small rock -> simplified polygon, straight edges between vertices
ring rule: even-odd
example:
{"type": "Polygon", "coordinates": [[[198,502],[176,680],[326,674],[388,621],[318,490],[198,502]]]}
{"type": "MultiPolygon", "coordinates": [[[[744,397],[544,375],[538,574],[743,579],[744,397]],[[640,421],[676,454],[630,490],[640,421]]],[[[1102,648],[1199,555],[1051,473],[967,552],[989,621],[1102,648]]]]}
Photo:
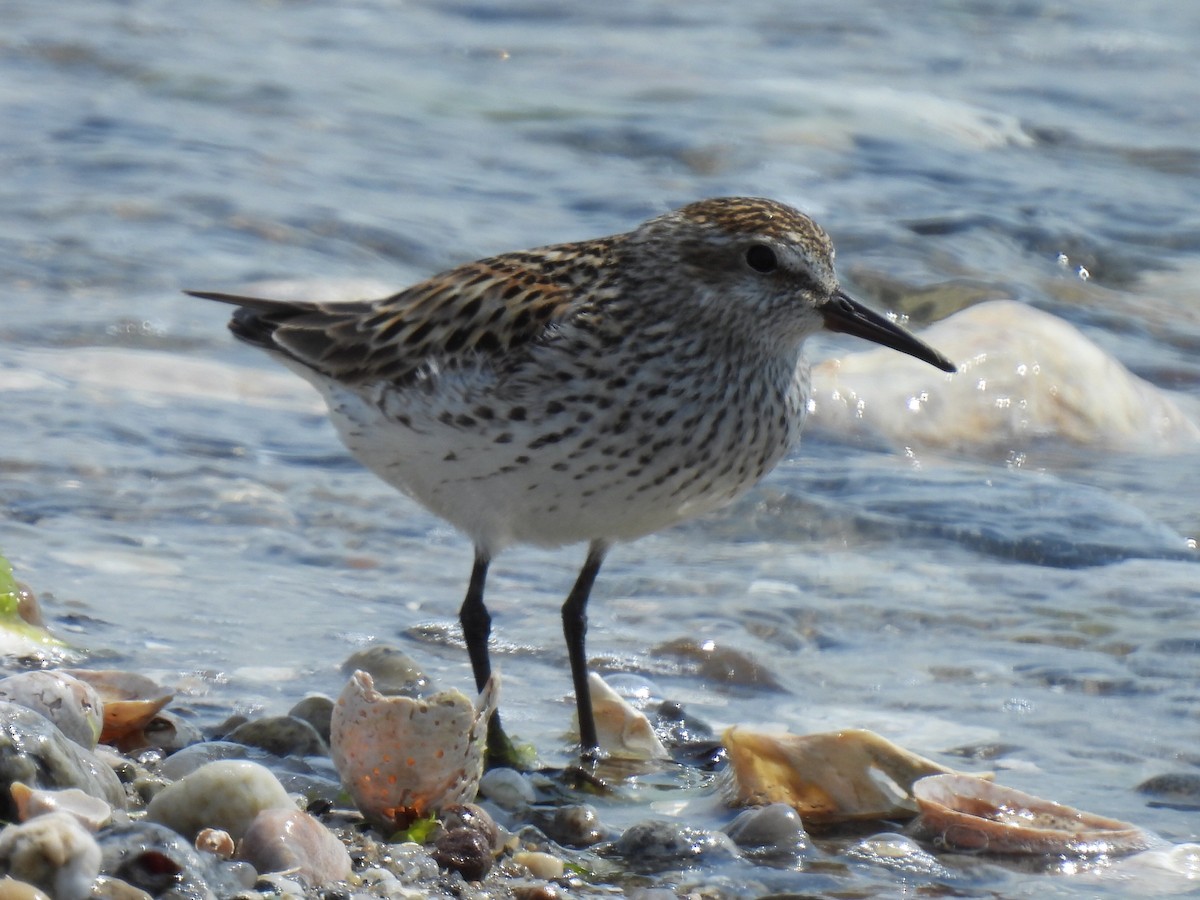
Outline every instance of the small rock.
{"type": "Polygon", "coordinates": [[[469,828],[482,834],[488,841],[493,852],[499,852],[503,845],[503,837],[498,826],[486,810],[474,803],[462,803],[460,804],[451,804],[443,808],[440,816],[443,829],[447,831],[457,828],[469,828]]]}
{"type": "Polygon", "coordinates": [[[314,817],[300,810],[267,809],[257,815],[243,837],[237,851],[237,858],[250,863],[261,873],[285,872],[303,878],[309,885],[318,887],[346,879],[351,873],[351,859],[340,839],[314,817]]]}
{"type": "Polygon", "coordinates": [[[375,645],[352,654],[341,666],[342,673],[348,677],[358,670],[368,673],[372,678],[376,690],[387,696],[398,696],[419,697],[427,691],[430,685],[429,679],[410,656],[397,648],[386,645],[375,645]]]}
{"type": "Polygon", "coordinates": [[[739,854],[736,845],[725,833],[707,831],[672,821],[650,820],[630,826],[614,844],[614,849],[633,866],[651,871],[693,863],[713,864],[718,861],[736,858],[739,854]]]}
{"type": "Polygon", "coordinates": [[[159,792],[147,807],[147,819],[167,826],[191,840],[205,827],[219,828],[228,832],[237,840],[243,836],[257,814],[265,809],[296,809],[294,804],[275,775],[268,768],[253,762],[234,759],[209,763],[159,792]]]}
{"type": "Polygon", "coordinates": [[[114,772],[94,754],[64,736],[54,724],[38,712],[11,701],[0,700],[0,819],[11,821],[17,819],[17,809],[10,795],[10,784],[19,781],[29,786],[51,789],[77,788],[92,796],[100,798],[116,808],[124,808],[126,794],[114,772]]]}
{"type": "Polygon", "coordinates": [[[39,670],[16,673],[0,680],[0,699],[14,702],[40,713],[57,726],[64,736],[87,749],[94,749],[102,729],[103,717],[103,704],[95,688],[65,672],[52,670],[39,670]]]}
{"type": "Polygon", "coordinates": [[[1179,772],[1163,774],[1151,777],[1137,786],[1136,791],[1151,798],[1149,805],[1184,810],[1200,810],[1200,773],[1179,772]]]}
{"type": "Polygon", "coordinates": [[[758,857],[771,857],[801,854],[808,846],[808,839],[799,814],[789,805],[782,803],[774,803],[766,806],[743,811],[724,830],[738,846],[758,857]]]}
{"type": "Polygon", "coordinates": [[[290,716],[274,716],[252,720],[238,726],[225,736],[225,740],[260,748],[276,756],[328,756],[328,747],[315,728],[308,721],[290,716]]]}
{"type": "Polygon", "coordinates": [[[155,897],[190,898],[232,897],[245,887],[232,871],[214,857],[199,853],[181,837],[163,825],[141,821],[110,825],[96,836],[102,852],[102,869],[106,874],[155,897]]]}
{"type": "Polygon", "coordinates": [[[550,820],[544,824],[544,829],[549,837],[560,844],[572,847],[588,847],[611,837],[607,828],[602,825],[597,808],[589,804],[571,804],[556,808],[550,820]]]}
{"type": "Polygon", "coordinates": [[[432,858],[442,867],[458,872],[468,881],[481,881],[491,869],[493,862],[492,850],[487,837],[474,829],[461,827],[446,831],[436,842],[432,858]]]}
{"type": "Polygon", "coordinates": [[[534,877],[550,880],[561,878],[565,871],[564,861],[548,853],[536,851],[521,851],[513,854],[513,861],[526,867],[534,877]]]}
{"type": "Polygon", "coordinates": [[[101,851],[92,835],[71,815],[61,812],[51,812],[19,825],[9,825],[0,832],[0,867],[11,876],[42,888],[57,900],[84,900],[90,895],[92,885],[101,868],[101,851]]]}
{"type": "Polygon", "coordinates": [[[478,791],[479,795],[494,803],[506,812],[514,812],[522,810],[532,804],[536,796],[535,788],[527,777],[513,768],[496,768],[485,772],[480,780],[478,791]]]}
{"type": "Polygon", "coordinates": [[[331,725],[331,719],[335,701],[323,695],[314,694],[304,698],[293,706],[287,715],[308,722],[316,730],[326,744],[330,743],[331,725]]]}

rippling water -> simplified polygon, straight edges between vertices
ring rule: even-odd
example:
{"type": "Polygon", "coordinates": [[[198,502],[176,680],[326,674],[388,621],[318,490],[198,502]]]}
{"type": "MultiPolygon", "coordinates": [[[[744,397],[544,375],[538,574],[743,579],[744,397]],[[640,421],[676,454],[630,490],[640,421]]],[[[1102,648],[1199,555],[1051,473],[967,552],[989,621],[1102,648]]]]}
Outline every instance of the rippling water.
{"type": "MultiPolygon", "coordinates": [[[[471,560],[467,542],[359,469],[340,448],[311,391],[224,332],[225,310],[180,296],[180,287],[221,287],[261,278],[371,278],[397,287],[483,253],[622,231],[644,218],[701,196],[772,195],[810,211],[834,234],[847,287],[878,305],[907,308],[918,325],[985,297],[1010,297],[1060,316],[1157,387],[1200,399],[1200,165],[1195,112],[1200,106],[1200,6],[1180,3],[540,3],[64,3],[55,5],[8,2],[0,45],[0,286],[0,379],[7,429],[0,455],[0,549],[44,596],[50,613],[98,655],[188,686],[202,721],[235,706],[280,712],[307,690],[338,691],[337,664],[368,640],[401,642],[445,685],[471,681],[452,626],[471,560]]],[[[1004,744],[991,766],[1012,786],[1138,823],[1175,842],[1198,839],[1195,813],[1149,805],[1134,787],[1152,774],[1195,770],[1200,586],[1195,558],[1198,452],[1128,453],[1053,439],[978,453],[859,445],[817,432],[759,490],[720,514],[616,550],[596,589],[590,647],[600,669],[643,673],[710,723],[781,723],[796,732],[859,725],[954,764],[956,747],[1004,744]],[[716,683],[655,646],[683,637],[709,639],[758,659],[785,692],[716,683]]],[[[512,550],[496,563],[491,594],[509,725],[552,758],[565,758],[568,684],[556,612],[583,551],[512,550]]],[[[972,896],[1122,896],[1123,881],[1044,876],[994,865],[961,872],[953,889],[972,896]]],[[[779,890],[891,892],[925,882],[869,866],[850,866],[832,884],[795,872],[774,884],[779,890]]]]}

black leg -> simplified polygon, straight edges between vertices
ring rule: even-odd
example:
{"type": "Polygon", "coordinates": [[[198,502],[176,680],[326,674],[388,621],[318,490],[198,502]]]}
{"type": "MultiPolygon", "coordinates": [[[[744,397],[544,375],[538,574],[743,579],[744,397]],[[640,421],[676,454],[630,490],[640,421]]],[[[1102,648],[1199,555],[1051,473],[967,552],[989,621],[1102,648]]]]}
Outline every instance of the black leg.
{"type": "Polygon", "coordinates": [[[599,746],[591,702],[585,646],[587,624],[586,607],[596,576],[608,550],[608,543],[595,540],[590,546],[586,560],[574,585],[562,608],[562,617],[577,705],[582,755],[585,760],[594,760],[598,754],[599,746]]]}
{"type": "MultiPolygon", "coordinates": [[[[475,560],[466,596],[460,609],[459,616],[478,692],[482,691],[491,674],[491,669],[488,645],[491,628],[491,617],[483,601],[484,591],[490,558],[483,550],[476,548],[475,560]]],[[[489,760],[493,765],[514,765],[516,757],[512,745],[502,729],[499,712],[495,711],[489,720],[487,741],[489,760]]]]}
{"type": "Polygon", "coordinates": [[[491,627],[491,618],[482,598],[491,557],[476,547],[476,555],[467,593],[459,612],[460,622],[472,667],[477,691],[482,691],[491,673],[488,645],[491,627]]]}

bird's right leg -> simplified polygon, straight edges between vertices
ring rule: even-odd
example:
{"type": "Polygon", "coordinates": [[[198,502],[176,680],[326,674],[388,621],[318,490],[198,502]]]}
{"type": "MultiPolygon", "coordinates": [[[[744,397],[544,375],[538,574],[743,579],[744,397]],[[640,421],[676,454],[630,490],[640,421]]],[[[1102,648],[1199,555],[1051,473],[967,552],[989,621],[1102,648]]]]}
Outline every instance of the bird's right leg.
{"type": "MultiPolygon", "coordinates": [[[[491,667],[488,647],[491,629],[491,617],[484,603],[483,596],[491,556],[477,546],[473,568],[467,592],[459,612],[460,621],[474,676],[477,691],[481,692],[491,676],[491,667]]],[[[493,712],[488,724],[487,750],[489,764],[493,766],[512,766],[516,764],[516,750],[502,728],[498,710],[493,712]]]]}

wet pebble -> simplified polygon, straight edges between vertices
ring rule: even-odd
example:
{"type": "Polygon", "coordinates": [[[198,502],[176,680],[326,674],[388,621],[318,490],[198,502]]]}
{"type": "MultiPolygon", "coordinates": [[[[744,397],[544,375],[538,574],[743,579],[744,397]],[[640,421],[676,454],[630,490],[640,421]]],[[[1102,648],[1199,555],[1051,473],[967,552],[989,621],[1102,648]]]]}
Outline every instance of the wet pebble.
{"type": "Polygon", "coordinates": [[[710,640],[701,641],[691,638],[681,638],[657,646],[650,652],[657,657],[673,656],[692,669],[706,682],[728,683],[735,686],[761,688],[779,691],[783,690],[778,678],[758,661],[733,648],[721,646],[710,640]]]}
{"type": "Polygon", "coordinates": [[[596,807],[590,804],[571,804],[555,808],[546,821],[541,823],[548,837],[560,844],[572,847],[587,847],[614,837],[609,829],[603,825],[596,807]]]}
{"type": "Polygon", "coordinates": [[[63,671],[53,670],[42,670],[16,673],[0,680],[0,699],[14,702],[40,713],[57,726],[64,736],[90,751],[95,747],[102,728],[103,716],[103,704],[97,691],[89,684],[63,671]]]}
{"type": "Polygon", "coordinates": [[[10,793],[11,783],[19,781],[29,786],[51,789],[77,788],[118,808],[124,808],[125,794],[119,780],[110,767],[94,754],[65,737],[55,725],[39,713],[14,702],[0,700],[0,818],[11,821],[19,817],[10,793]]]}
{"type": "Polygon", "coordinates": [[[250,761],[226,760],[207,764],[160,791],[147,807],[147,820],[168,826],[191,841],[205,827],[221,828],[240,840],[257,814],[266,809],[296,809],[295,805],[275,775],[266,767],[250,761]]]}
{"type": "Polygon", "coordinates": [[[746,810],[739,814],[724,830],[739,847],[757,857],[773,858],[801,854],[809,848],[809,841],[800,816],[791,806],[783,803],[773,803],[765,806],[746,810]]]}
{"type": "Polygon", "coordinates": [[[343,880],[351,873],[351,858],[341,840],[313,816],[299,810],[269,809],[259,813],[248,828],[237,849],[237,858],[250,863],[261,873],[287,872],[313,886],[320,886],[343,880]]]}
{"type": "Polygon", "coordinates": [[[325,756],[330,752],[326,743],[313,725],[302,719],[289,716],[272,716],[248,721],[226,733],[225,740],[259,748],[277,756],[325,756]]]}
{"type": "Polygon", "coordinates": [[[953,874],[915,840],[905,835],[890,833],[883,833],[866,838],[846,850],[846,855],[857,860],[883,866],[893,871],[907,875],[943,879],[952,878],[953,874]]]}
{"type": "Polygon", "coordinates": [[[398,695],[416,698],[425,693],[430,687],[430,680],[410,656],[397,648],[387,645],[375,645],[352,654],[342,665],[341,672],[349,678],[356,671],[361,670],[371,675],[376,690],[385,695],[392,696],[398,695]]]}
{"type": "Polygon", "coordinates": [[[177,898],[230,897],[249,886],[242,876],[247,874],[244,868],[222,863],[212,856],[198,852],[178,834],[163,825],[142,821],[111,825],[96,836],[102,855],[101,869],[107,874],[156,897],[164,895],[177,898]]]}
{"type": "Polygon", "coordinates": [[[468,828],[478,832],[485,837],[494,852],[499,852],[502,848],[504,837],[500,829],[489,813],[482,807],[473,803],[463,803],[459,804],[451,804],[443,808],[440,818],[443,829],[447,831],[457,828],[468,828]]]}
{"type": "Polygon", "coordinates": [[[561,878],[566,870],[564,861],[548,853],[537,851],[519,851],[512,856],[514,862],[527,868],[534,877],[549,880],[561,878]]]}
{"type": "Polygon", "coordinates": [[[494,860],[490,843],[486,835],[472,828],[458,827],[446,831],[436,840],[432,858],[441,866],[460,873],[467,881],[478,881],[485,877],[490,870],[494,860]]]}
{"type": "Polygon", "coordinates": [[[83,900],[89,896],[92,884],[101,870],[101,850],[92,834],[71,815],[60,812],[51,812],[18,825],[8,825],[0,833],[0,868],[17,879],[30,883],[46,891],[57,900],[83,900]]]}
{"type": "Polygon", "coordinates": [[[313,727],[327,745],[330,740],[330,726],[334,703],[332,699],[323,695],[314,694],[304,698],[294,705],[287,715],[304,721],[313,727]]]}
{"type": "Polygon", "coordinates": [[[1200,774],[1188,772],[1167,773],[1151,777],[1137,786],[1138,792],[1151,798],[1150,805],[1183,810],[1200,810],[1200,774]]]}
{"type": "Polygon", "coordinates": [[[487,799],[505,811],[516,812],[524,809],[534,802],[537,793],[528,777],[514,769],[508,768],[497,768],[485,772],[479,781],[478,795],[487,799]]]}
{"type": "Polygon", "coordinates": [[[650,820],[633,825],[627,829],[613,845],[613,849],[633,867],[652,871],[692,863],[710,865],[722,860],[732,859],[738,856],[737,846],[728,835],[689,826],[679,822],[663,820],[650,820]]]}

